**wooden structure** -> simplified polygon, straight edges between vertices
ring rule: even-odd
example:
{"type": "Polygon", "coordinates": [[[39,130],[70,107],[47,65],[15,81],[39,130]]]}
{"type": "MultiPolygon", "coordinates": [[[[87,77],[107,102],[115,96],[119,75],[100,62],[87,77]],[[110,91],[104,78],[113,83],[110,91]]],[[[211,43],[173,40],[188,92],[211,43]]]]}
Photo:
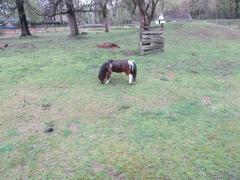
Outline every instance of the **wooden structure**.
{"type": "Polygon", "coordinates": [[[149,30],[141,30],[140,33],[140,38],[139,49],[141,54],[143,55],[145,53],[155,51],[159,52],[163,52],[164,44],[163,30],[163,26],[157,26],[153,27],[147,29],[149,30]]]}

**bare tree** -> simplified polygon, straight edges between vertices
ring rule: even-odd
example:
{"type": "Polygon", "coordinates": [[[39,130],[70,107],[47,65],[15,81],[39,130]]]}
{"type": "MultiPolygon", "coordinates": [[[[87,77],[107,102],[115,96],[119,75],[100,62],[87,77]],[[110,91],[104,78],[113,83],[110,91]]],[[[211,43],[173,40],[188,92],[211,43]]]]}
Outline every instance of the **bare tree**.
{"type": "Polygon", "coordinates": [[[155,14],[156,7],[157,5],[160,0],[132,0],[135,6],[138,7],[140,13],[141,21],[141,28],[145,30],[148,30],[151,22],[155,14]]]}
{"type": "Polygon", "coordinates": [[[23,0],[0,0],[0,15],[3,15],[4,17],[8,17],[15,14],[16,9],[17,10],[20,24],[21,30],[21,36],[26,36],[31,35],[31,34],[28,27],[28,22],[26,16],[24,4],[25,1],[23,0]]]}
{"type": "Polygon", "coordinates": [[[79,35],[78,25],[77,24],[75,10],[73,2],[73,0],[65,0],[66,7],[67,11],[67,15],[70,29],[70,35],[71,37],[75,37],[75,36],[79,35]]]}
{"type": "Polygon", "coordinates": [[[107,6],[110,1],[111,0],[93,0],[93,3],[95,7],[94,11],[95,11],[99,12],[100,18],[101,19],[102,17],[102,23],[104,24],[105,32],[109,32],[108,23],[108,10],[107,6]]]}
{"type": "MultiPolygon", "coordinates": [[[[28,0],[25,0],[28,2],[28,6],[37,14],[41,16],[51,17],[55,17],[57,15],[67,15],[70,29],[70,36],[73,37],[79,35],[78,25],[77,24],[76,17],[76,13],[79,12],[89,12],[93,11],[92,8],[92,4],[90,3],[83,3],[82,1],[78,0],[48,0],[44,3],[50,3],[52,4],[48,6],[51,7],[48,11],[42,11],[42,9],[38,9],[37,7],[33,7],[31,3],[30,4],[28,0]]],[[[43,0],[45,1],[47,0],[43,0]]]]}
{"type": "Polygon", "coordinates": [[[31,34],[28,27],[28,23],[25,12],[24,5],[24,0],[16,0],[16,7],[18,12],[19,22],[20,20],[21,32],[21,36],[27,36],[31,35],[31,34]]]}
{"type": "Polygon", "coordinates": [[[108,23],[108,14],[107,3],[108,5],[109,0],[100,0],[99,6],[100,4],[100,10],[102,14],[103,22],[104,24],[105,32],[109,32],[108,23]]]}

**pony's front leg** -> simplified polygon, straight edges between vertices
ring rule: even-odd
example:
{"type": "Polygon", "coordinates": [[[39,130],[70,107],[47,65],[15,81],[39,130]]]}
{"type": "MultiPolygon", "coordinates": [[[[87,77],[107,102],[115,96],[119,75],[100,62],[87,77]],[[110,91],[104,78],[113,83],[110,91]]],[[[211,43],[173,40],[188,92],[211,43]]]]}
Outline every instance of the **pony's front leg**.
{"type": "Polygon", "coordinates": [[[110,80],[111,79],[107,79],[107,82],[106,80],[105,84],[109,84],[110,80]]]}
{"type": "Polygon", "coordinates": [[[132,84],[133,80],[133,75],[131,74],[129,74],[129,84],[132,84]]]}
{"type": "Polygon", "coordinates": [[[111,72],[107,74],[107,81],[104,83],[107,84],[110,82],[111,76],[111,72]]]}

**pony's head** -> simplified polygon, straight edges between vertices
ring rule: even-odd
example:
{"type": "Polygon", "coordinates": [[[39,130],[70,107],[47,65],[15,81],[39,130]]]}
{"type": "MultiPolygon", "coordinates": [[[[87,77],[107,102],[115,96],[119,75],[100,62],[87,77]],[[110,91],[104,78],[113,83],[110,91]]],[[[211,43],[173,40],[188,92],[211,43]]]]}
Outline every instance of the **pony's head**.
{"type": "Polygon", "coordinates": [[[107,76],[108,74],[111,70],[111,64],[112,60],[110,60],[108,61],[103,64],[102,65],[100,68],[100,70],[98,76],[98,77],[102,84],[105,83],[106,79],[107,81],[107,76]]]}

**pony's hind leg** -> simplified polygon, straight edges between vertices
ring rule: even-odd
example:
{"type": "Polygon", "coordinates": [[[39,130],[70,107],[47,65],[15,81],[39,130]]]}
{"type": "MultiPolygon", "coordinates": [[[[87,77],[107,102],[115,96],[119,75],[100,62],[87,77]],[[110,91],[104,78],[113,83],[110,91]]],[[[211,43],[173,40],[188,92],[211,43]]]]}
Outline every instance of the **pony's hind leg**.
{"type": "Polygon", "coordinates": [[[129,74],[129,84],[132,84],[133,80],[133,75],[131,74],[129,74]]]}

